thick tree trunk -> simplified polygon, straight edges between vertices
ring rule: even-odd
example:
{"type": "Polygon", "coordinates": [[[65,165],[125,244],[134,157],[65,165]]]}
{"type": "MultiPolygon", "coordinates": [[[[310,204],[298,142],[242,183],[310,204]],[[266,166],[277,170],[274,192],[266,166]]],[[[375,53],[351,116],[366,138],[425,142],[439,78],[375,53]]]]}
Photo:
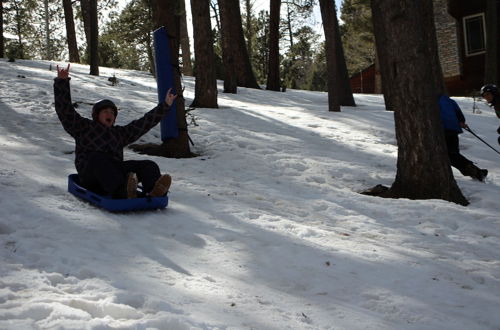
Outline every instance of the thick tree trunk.
{"type": "Polygon", "coordinates": [[[182,70],[184,75],[193,76],[193,68],[191,58],[190,42],[188,33],[187,24],[185,5],[185,0],[180,0],[182,15],[181,13],[180,26],[181,47],[182,53],[182,70]]]}
{"type": "Polygon", "coordinates": [[[279,60],[279,30],[280,14],[281,0],[270,0],[270,16],[269,39],[269,49],[268,70],[267,83],[266,90],[279,91],[280,89],[280,83],[279,60]]]}
{"type": "Polygon", "coordinates": [[[21,19],[21,15],[20,11],[21,9],[17,6],[15,7],[16,15],[15,13],[18,38],[18,48],[19,46],[18,54],[20,59],[24,59],[24,51],[22,31],[23,31],[22,25],[23,23],[21,19]]]}
{"type": "Polygon", "coordinates": [[[234,79],[232,72],[227,72],[230,70],[235,70],[236,82],[237,86],[260,89],[255,78],[249,58],[244,38],[242,24],[239,1],[237,0],[218,0],[221,18],[221,22],[223,41],[223,54],[226,53],[223,57],[228,62],[224,62],[226,79],[231,80],[229,85],[233,85],[232,79],[234,79]]]}
{"type": "Polygon", "coordinates": [[[52,52],[52,48],[50,34],[50,28],[49,7],[49,2],[48,0],[44,0],[44,9],[45,37],[46,41],[45,58],[47,60],[51,60],[53,59],[52,52]]]}
{"type": "Polygon", "coordinates": [[[99,64],[98,41],[98,19],[97,4],[97,0],[89,0],[89,8],[90,30],[90,43],[89,47],[90,59],[90,75],[99,76],[99,64]]]}
{"type": "MultiPolygon", "coordinates": [[[[169,34],[172,64],[175,68],[179,66],[180,34],[180,7],[179,0],[152,0],[153,16],[155,23],[157,27],[164,26],[169,34]]],[[[174,70],[174,77],[175,89],[177,93],[176,105],[177,125],[179,132],[179,137],[168,139],[164,141],[161,147],[161,155],[174,158],[186,158],[192,156],[189,145],[189,139],[186,119],[185,106],[185,100],[182,94],[181,76],[179,70],[174,70]]]]}
{"type": "Polygon", "coordinates": [[[495,0],[486,1],[486,22],[487,48],[485,66],[485,74],[484,83],[500,83],[500,69],[499,67],[500,63],[499,40],[499,26],[498,17],[500,9],[499,1],[495,0]]]}
{"type": "Polygon", "coordinates": [[[215,58],[213,44],[213,38],[211,24],[209,3],[205,0],[191,0],[191,5],[193,25],[193,31],[195,54],[195,96],[191,106],[195,107],[212,108],[217,108],[217,86],[215,66],[215,58]]]}
{"type": "Polygon", "coordinates": [[[335,3],[331,0],[320,0],[320,8],[321,12],[325,37],[327,67],[328,71],[328,89],[329,111],[340,111],[340,105],[349,106],[355,106],[355,104],[351,88],[341,40],[339,30],[338,20],[336,14],[335,3]]]}
{"type": "Polygon", "coordinates": [[[397,173],[395,180],[385,197],[419,199],[442,199],[465,205],[469,204],[454,180],[448,157],[439,114],[438,97],[445,90],[438,56],[433,17],[432,0],[372,0],[372,12],[374,27],[384,89],[390,88],[394,102],[396,136],[398,147],[397,173]]]}
{"type": "Polygon", "coordinates": [[[64,15],[65,19],[67,39],[69,55],[69,61],[75,63],[79,63],[80,61],[76,37],[73,12],[72,5],[72,0],[63,0],[64,15]]]}
{"type": "Polygon", "coordinates": [[[3,34],[3,0],[0,0],[0,58],[4,58],[5,56],[5,50],[3,34]]]}
{"type": "Polygon", "coordinates": [[[230,28],[230,14],[227,9],[224,0],[218,0],[219,8],[220,22],[221,28],[220,26],[222,53],[223,66],[224,74],[224,87],[223,92],[236,94],[238,84],[236,72],[237,70],[236,61],[235,57],[237,56],[232,44],[230,28]]]}
{"type": "Polygon", "coordinates": [[[252,56],[253,42],[252,36],[254,35],[252,21],[252,15],[253,1],[249,0],[245,0],[245,8],[244,6],[245,14],[245,26],[247,34],[246,39],[246,45],[249,56],[249,59],[251,63],[252,61],[252,56]]]}
{"type": "MultiPolygon", "coordinates": [[[[80,6],[82,15],[82,19],[84,28],[84,31],[87,43],[87,57],[90,53],[89,48],[91,36],[90,35],[90,24],[91,26],[90,12],[89,7],[90,9],[90,0],[80,0],[80,6]]],[[[89,57],[85,61],[90,62],[89,57]]]]}

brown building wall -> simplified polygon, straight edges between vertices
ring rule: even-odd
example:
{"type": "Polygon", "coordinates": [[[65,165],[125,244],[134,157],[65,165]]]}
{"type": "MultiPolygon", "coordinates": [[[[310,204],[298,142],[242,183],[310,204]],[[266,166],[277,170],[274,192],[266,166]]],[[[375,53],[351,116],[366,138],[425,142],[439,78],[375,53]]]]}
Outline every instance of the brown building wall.
{"type": "Polygon", "coordinates": [[[434,0],[434,9],[436,30],[436,34],[438,42],[438,48],[441,65],[444,77],[455,77],[461,75],[459,43],[457,32],[457,23],[455,18],[448,13],[448,9],[447,0],[434,0]]]}
{"type": "Polygon", "coordinates": [[[366,93],[370,94],[375,93],[375,65],[373,64],[361,72],[353,75],[350,79],[351,88],[353,93],[366,93]]]}

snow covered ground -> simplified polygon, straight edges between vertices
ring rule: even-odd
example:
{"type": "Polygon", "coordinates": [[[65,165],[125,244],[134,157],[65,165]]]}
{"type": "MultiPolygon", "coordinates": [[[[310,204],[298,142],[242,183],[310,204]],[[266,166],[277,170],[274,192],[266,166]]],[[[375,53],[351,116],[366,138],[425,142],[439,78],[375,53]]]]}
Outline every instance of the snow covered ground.
{"type": "MultiPolygon", "coordinates": [[[[452,329],[500,329],[500,156],[467,132],[461,135],[462,153],[490,172],[484,184],[454,172],[458,183],[471,205],[465,207],[439,200],[395,200],[364,196],[357,192],[380,183],[389,186],[395,178],[396,150],[392,113],[385,111],[381,95],[355,95],[358,107],[343,107],[341,113],[327,112],[327,93],[292,90],[282,93],[240,88],[237,95],[218,94],[220,109],[195,109],[196,125],[189,128],[199,157],[188,159],[168,159],[125,152],[126,159],[152,159],[173,176],[169,208],[160,211],[112,214],[87,204],[67,193],[67,175],[74,172],[74,140],[63,131],[54,111],[52,81],[55,63],[19,60],[14,63],[0,60],[0,329],[452,329]]],[[[156,104],[155,80],[145,73],[101,68],[101,77],[89,76],[87,66],[75,65],[71,67],[73,101],[92,102],[109,97],[120,106],[118,125],[139,117],[156,104]],[[121,83],[113,87],[106,79],[115,73],[121,83]]],[[[498,122],[492,110],[480,102],[481,113],[472,113],[472,98],[456,98],[464,111],[470,127],[496,148],[498,122]]],[[[187,104],[193,99],[194,80],[185,76],[187,104]]],[[[142,137],[141,142],[159,142],[159,127],[142,137]]],[[[89,117],[91,105],[82,103],[78,111],[89,117]]]]}

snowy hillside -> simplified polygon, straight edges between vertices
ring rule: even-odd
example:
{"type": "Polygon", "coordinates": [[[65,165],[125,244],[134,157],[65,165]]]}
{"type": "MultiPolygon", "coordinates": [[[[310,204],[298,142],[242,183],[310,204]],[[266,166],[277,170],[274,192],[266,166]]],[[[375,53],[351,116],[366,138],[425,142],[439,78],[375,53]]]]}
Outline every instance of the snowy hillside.
{"type": "MultiPolygon", "coordinates": [[[[383,199],[361,195],[357,192],[380,183],[389,186],[395,178],[396,149],[392,113],[385,111],[381,95],[356,95],[357,108],[342,107],[342,113],[328,113],[326,93],[292,90],[282,93],[240,88],[237,95],[218,94],[220,109],[195,109],[196,125],[189,128],[199,157],[188,159],[167,159],[125,152],[126,159],[153,159],[173,177],[169,207],[161,211],[114,214],[97,209],[67,193],[67,175],[74,172],[74,141],[62,128],[54,111],[52,82],[55,63],[24,61],[9,63],[1,59],[0,72],[0,329],[349,329],[500,329],[500,156],[467,132],[460,136],[463,154],[491,172],[483,184],[454,172],[459,185],[471,204],[465,207],[439,200],[418,201],[383,199]]],[[[89,76],[87,66],[75,65],[71,67],[72,102],[81,102],[78,111],[89,118],[92,103],[105,97],[115,101],[120,109],[117,122],[122,125],[142,115],[156,104],[155,80],[146,73],[101,68],[101,77],[89,76]],[[120,84],[112,87],[107,78],[115,74],[120,84]]],[[[473,114],[471,98],[457,98],[472,129],[496,148],[498,119],[483,102],[478,105],[482,112],[473,114]]],[[[193,99],[194,79],[184,77],[186,103],[193,99]]],[[[141,142],[159,142],[158,126],[142,138],[141,142]]]]}

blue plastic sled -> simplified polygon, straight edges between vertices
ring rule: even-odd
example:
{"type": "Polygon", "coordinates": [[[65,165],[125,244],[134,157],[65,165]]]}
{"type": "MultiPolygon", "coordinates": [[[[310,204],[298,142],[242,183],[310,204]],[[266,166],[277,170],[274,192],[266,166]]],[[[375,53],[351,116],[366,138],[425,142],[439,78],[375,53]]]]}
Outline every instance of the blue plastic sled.
{"type": "Polygon", "coordinates": [[[70,174],[68,177],[68,191],[77,197],[87,201],[92,204],[112,212],[121,212],[154,209],[160,209],[165,208],[168,204],[168,196],[160,197],[148,197],[129,199],[113,199],[109,197],[105,197],[92,192],[84,188],[79,185],[79,179],[77,174],[70,174]]]}
{"type": "MultiPolygon", "coordinates": [[[[170,42],[166,29],[163,26],[153,32],[157,83],[158,102],[160,103],[164,102],[168,89],[172,88],[172,93],[176,94],[175,87],[171,55],[170,42]]],[[[179,134],[177,124],[176,105],[176,101],[174,101],[169,112],[162,120],[160,124],[161,128],[161,140],[164,141],[170,138],[178,138],[179,134]]]]}

